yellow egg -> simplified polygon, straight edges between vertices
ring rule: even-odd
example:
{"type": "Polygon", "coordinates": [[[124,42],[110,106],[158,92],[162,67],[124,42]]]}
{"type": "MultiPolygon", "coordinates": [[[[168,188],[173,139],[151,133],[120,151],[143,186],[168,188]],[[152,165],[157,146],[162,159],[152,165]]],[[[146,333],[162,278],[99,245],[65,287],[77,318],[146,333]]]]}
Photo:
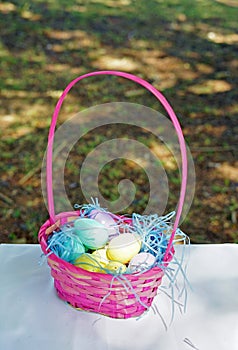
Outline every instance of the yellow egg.
{"type": "Polygon", "coordinates": [[[139,235],[135,234],[128,233],[124,233],[112,239],[109,243],[107,251],[107,256],[109,260],[115,260],[120,262],[124,264],[128,263],[140,250],[141,248],[141,241],[139,235]]]}
{"type": "Polygon", "coordinates": [[[119,262],[114,261],[110,261],[105,267],[105,269],[106,269],[114,273],[124,273],[127,269],[126,265],[123,264],[119,262]]]}
{"type": "Polygon", "coordinates": [[[92,254],[92,256],[96,258],[103,267],[109,263],[106,252],[107,250],[106,248],[102,248],[102,249],[95,250],[92,254]]]}
{"type": "Polygon", "coordinates": [[[100,263],[100,261],[98,257],[91,254],[88,254],[86,253],[81,255],[75,260],[74,265],[78,267],[79,267],[88,271],[95,272],[102,272],[104,271],[100,268],[100,264],[103,267],[100,263]]]}

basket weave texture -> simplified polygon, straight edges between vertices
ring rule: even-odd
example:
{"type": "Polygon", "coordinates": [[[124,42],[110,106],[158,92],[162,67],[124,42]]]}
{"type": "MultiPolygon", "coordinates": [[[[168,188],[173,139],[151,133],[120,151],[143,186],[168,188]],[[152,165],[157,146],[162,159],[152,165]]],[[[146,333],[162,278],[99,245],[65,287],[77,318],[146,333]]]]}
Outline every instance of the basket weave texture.
{"type": "Polygon", "coordinates": [[[98,71],[85,74],[77,78],[70,82],[62,94],[57,103],[53,114],[49,131],[47,152],[46,159],[46,176],[47,198],[49,215],[49,219],[41,226],[38,237],[42,249],[47,258],[54,281],[55,287],[59,297],[69,303],[73,306],[84,310],[103,314],[115,318],[127,318],[139,316],[151,306],[153,299],[162,280],[166,267],[171,260],[174,254],[173,241],[182,211],[186,191],[187,177],[187,162],[186,147],[182,131],[178,120],[171,106],[162,94],[149,83],[144,80],[129,73],[114,71],[98,71]],[[181,189],[172,231],[168,243],[168,245],[163,257],[162,267],[157,266],[143,273],[119,275],[114,275],[88,271],[73,265],[59,258],[47,248],[47,238],[55,229],[77,217],[81,213],[76,211],[72,212],[63,212],[59,214],[55,214],[53,190],[53,172],[52,168],[54,135],[58,116],[63,102],[70,89],[77,83],[86,78],[99,75],[112,75],[128,79],[140,85],[152,93],[159,101],[165,109],[169,116],[177,133],[181,154],[182,163],[181,180],[181,189]]]}
{"type": "MultiPolygon", "coordinates": [[[[52,226],[50,220],[47,220],[42,226],[39,232],[39,242],[44,253],[48,256],[47,260],[51,270],[51,274],[54,279],[54,285],[59,297],[70,304],[74,307],[88,311],[98,313],[114,318],[126,318],[137,317],[144,313],[151,305],[161,283],[164,273],[163,268],[155,267],[143,273],[138,274],[125,274],[126,278],[121,276],[116,277],[113,275],[95,272],[91,272],[71,264],[63,260],[47,249],[47,241],[48,235],[52,232],[56,225],[59,226],[67,222],[72,220],[73,217],[77,218],[80,212],[65,212],[57,215],[57,224],[52,226]]],[[[168,257],[167,261],[162,264],[165,267],[172,258],[174,250],[168,257]]]]}

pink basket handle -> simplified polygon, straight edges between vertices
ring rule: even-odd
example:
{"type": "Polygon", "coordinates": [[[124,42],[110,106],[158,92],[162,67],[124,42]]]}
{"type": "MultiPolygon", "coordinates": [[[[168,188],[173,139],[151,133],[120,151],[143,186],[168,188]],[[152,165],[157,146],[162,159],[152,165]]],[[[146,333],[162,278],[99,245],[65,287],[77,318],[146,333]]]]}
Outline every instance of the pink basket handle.
{"type": "Polygon", "coordinates": [[[57,103],[53,114],[49,131],[46,164],[46,173],[47,191],[48,209],[51,223],[55,223],[55,213],[53,193],[52,164],[53,150],[54,134],[58,116],[63,102],[67,94],[76,83],[86,78],[101,75],[110,75],[122,77],[130,80],[142,86],[151,92],[161,103],[167,112],[173,124],[177,134],[179,142],[182,161],[182,171],[181,175],[182,177],[180,193],[176,215],[172,232],[164,257],[164,261],[166,261],[170,252],[175,234],[178,227],[180,218],[181,216],[186,192],[187,178],[187,155],[185,142],[180,124],[172,108],[164,96],[148,82],[138,77],[128,73],[117,71],[96,71],[82,75],[70,82],[63,92],[57,103]]]}

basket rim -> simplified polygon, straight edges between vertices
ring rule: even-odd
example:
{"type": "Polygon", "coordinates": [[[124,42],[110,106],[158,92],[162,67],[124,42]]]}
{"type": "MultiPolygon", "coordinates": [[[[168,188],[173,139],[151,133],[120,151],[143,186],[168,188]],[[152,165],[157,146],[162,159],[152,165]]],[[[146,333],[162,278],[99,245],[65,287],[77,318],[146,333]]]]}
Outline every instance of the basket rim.
{"type": "MultiPolygon", "coordinates": [[[[99,276],[109,280],[116,276],[120,276],[120,274],[117,275],[113,274],[97,272],[89,271],[82,268],[64,260],[56,255],[49,248],[47,251],[47,246],[48,246],[46,238],[47,234],[46,233],[47,228],[53,226],[49,217],[43,224],[40,229],[38,235],[38,240],[40,245],[43,252],[47,258],[47,260],[51,260],[55,262],[73,273],[79,274],[79,273],[83,274],[87,276],[99,276]]],[[[152,273],[155,274],[161,272],[165,272],[162,266],[156,266],[144,272],[137,272],[129,274],[123,274],[123,275],[135,277],[140,276],[146,277],[150,277],[152,273]]],[[[80,211],[68,212],[62,212],[56,215],[56,221],[69,217],[73,216],[77,217],[79,215],[80,211]]],[[[165,268],[173,258],[175,251],[173,245],[170,253],[165,260],[162,261],[164,268],[165,268]]],[[[118,217],[123,217],[122,215],[118,217]]]]}
{"type": "Polygon", "coordinates": [[[171,235],[169,241],[164,257],[165,262],[170,253],[172,246],[174,237],[179,224],[179,221],[182,213],[186,192],[188,171],[187,152],[185,141],[180,123],[172,107],[163,94],[151,84],[138,76],[126,72],[113,70],[101,70],[87,73],[79,76],[71,81],[66,87],[58,100],[53,113],[48,135],[48,143],[46,155],[46,184],[47,194],[48,210],[51,223],[54,224],[56,218],[53,188],[53,170],[52,166],[53,160],[53,147],[55,130],[58,117],[63,103],[67,95],[75,84],[87,78],[102,75],[108,75],[121,77],[134,82],[149,91],[160,103],[164,108],[171,120],[177,134],[180,150],[182,163],[181,174],[181,182],[180,191],[176,214],[171,235]]]}

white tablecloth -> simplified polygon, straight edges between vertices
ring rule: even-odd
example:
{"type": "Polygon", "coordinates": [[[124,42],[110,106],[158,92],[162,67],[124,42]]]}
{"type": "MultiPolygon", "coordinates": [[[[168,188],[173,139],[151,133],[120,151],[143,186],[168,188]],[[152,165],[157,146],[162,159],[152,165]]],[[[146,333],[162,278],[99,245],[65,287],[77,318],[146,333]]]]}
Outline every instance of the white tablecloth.
{"type": "MultiPolygon", "coordinates": [[[[46,263],[39,265],[41,253],[39,245],[9,245],[1,244],[0,249],[0,350],[7,350],[97,350],[187,350],[191,349],[208,350],[238,350],[238,245],[227,244],[219,245],[190,245],[190,256],[187,273],[192,289],[188,289],[187,311],[183,315],[176,309],[173,323],[166,331],[160,317],[151,310],[144,316],[138,320],[134,319],[122,320],[113,319],[103,316],[75,310],[57,297],[54,289],[50,271],[46,263]]],[[[166,296],[160,293],[156,298],[155,303],[163,315],[171,313],[171,304],[166,296]]]]}

